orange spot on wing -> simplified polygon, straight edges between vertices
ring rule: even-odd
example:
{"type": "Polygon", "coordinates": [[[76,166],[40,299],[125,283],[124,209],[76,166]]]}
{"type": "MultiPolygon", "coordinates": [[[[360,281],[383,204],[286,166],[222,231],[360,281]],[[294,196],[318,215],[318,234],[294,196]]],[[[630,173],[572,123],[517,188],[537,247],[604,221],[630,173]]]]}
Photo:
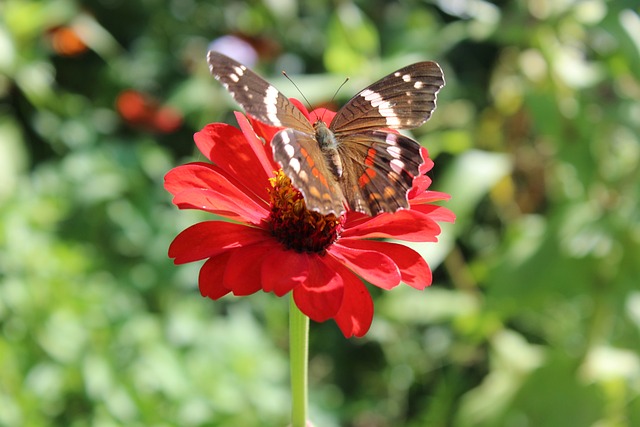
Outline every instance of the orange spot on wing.
{"type": "Polygon", "coordinates": [[[312,186],[308,188],[311,195],[312,196],[315,198],[322,198],[322,195],[316,186],[312,186]]]}
{"type": "Polygon", "coordinates": [[[301,146],[300,151],[305,160],[311,168],[314,168],[315,163],[313,159],[309,154],[308,151],[302,147],[301,146]]]}
{"type": "Polygon", "coordinates": [[[377,151],[373,148],[369,148],[368,153],[367,151],[367,156],[365,160],[365,165],[370,167],[374,165],[375,163],[375,159],[376,153],[377,151]]]}
{"type": "Polygon", "coordinates": [[[321,182],[324,186],[328,188],[329,186],[328,181],[327,183],[326,177],[321,174],[319,174],[319,178],[321,182]]]}
{"type": "Polygon", "coordinates": [[[368,197],[370,202],[375,203],[383,200],[382,196],[380,194],[376,193],[370,193],[368,197]]]}
{"type": "Polygon", "coordinates": [[[397,194],[395,189],[393,187],[387,186],[389,187],[385,187],[384,191],[384,195],[386,198],[390,198],[395,197],[396,193],[397,194]]]}
{"type": "Polygon", "coordinates": [[[310,156],[308,151],[302,147],[300,147],[300,153],[307,165],[311,170],[311,174],[317,179],[319,180],[321,184],[328,188],[329,186],[325,176],[321,174],[319,170],[315,167],[315,163],[312,157],[310,156]]]}
{"type": "Polygon", "coordinates": [[[363,187],[371,181],[377,174],[375,170],[371,168],[367,168],[363,174],[359,177],[358,182],[361,188],[362,187],[363,187]]]}

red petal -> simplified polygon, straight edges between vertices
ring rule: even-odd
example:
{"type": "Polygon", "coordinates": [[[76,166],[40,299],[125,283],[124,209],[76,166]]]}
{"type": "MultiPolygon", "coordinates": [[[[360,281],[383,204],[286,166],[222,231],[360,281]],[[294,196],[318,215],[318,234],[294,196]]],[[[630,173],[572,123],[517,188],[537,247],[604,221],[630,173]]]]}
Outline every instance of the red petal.
{"type": "Polygon", "coordinates": [[[421,147],[421,155],[424,161],[424,163],[420,166],[419,170],[419,174],[422,175],[429,171],[433,168],[434,164],[433,160],[429,157],[428,151],[425,147],[421,147]]]}
{"type": "Polygon", "coordinates": [[[352,336],[362,337],[367,333],[372,323],[374,308],[372,299],[364,283],[347,269],[337,262],[334,267],[344,280],[344,294],[340,308],[334,318],[346,339],[352,336]]]}
{"type": "Polygon", "coordinates": [[[233,248],[251,245],[269,240],[274,238],[268,232],[262,229],[239,224],[221,221],[208,221],[195,224],[179,233],[169,247],[169,257],[174,259],[174,264],[182,264],[212,257],[233,248]]]}
{"type": "Polygon", "coordinates": [[[415,177],[413,182],[412,187],[408,194],[408,198],[411,200],[428,189],[432,182],[431,178],[425,174],[433,168],[434,164],[433,160],[429,158],[427,149],[421,146],[421,155],[424,160],[419,169],[419,175],[415,177]]]}
{"type": "Polygon", "coordinates": [[[440,222],[455,222],[455,214],[450,210],[444,207],[436,205],[430,204],[419,204],[411,206],[411,210],[427,215],[435,221],[440,222]]]}
{"type": "Polygon", "coordinates": [[[307,281],[300,286],[295,287],[293,291],[294,300],[299,309],[306,315],[313,320],[318,322],[322,322],[334,317],[341,305],[343,298],[344,288],[342,276],[336,273],[336,271],[325,263],[324,258],[315,254],[309,254],[309,273],[307,281]]]}
{"type": "Polygon", "coordinates": [[[279,132],[283,128],[274,127],[261,122],[258,120],[248,116],[248,119],[251,125],[256,134],[266,142],[264,146],[265,151],[269,157],[269,153],[272,153],[270,144],[269,143],[275,134],[279,132]]]}
{"type": "Polygon", "coordinates": [[[413,181],[411,190],[409,191],[407,196],[410,201],[426,191],[430,186],[432,182],[431,178],[426,175],[422,175],[415,177],[413,181]]]}
{"type": "Polygon", "coordinates": [[[216,163],[212,158],[214,154],[214,147],[219,144],[223,144],[227,141],[233,141],[243,137],[243,136],[240,130],[232,126],[225,123],[214,123],[208,124],[201,130],[194,134],[194,141],[200,152],[209,160],[216,163]]]}
{"type": "Polygon", "coordinates": [[[344,229],[348,229],[353,228],[361,224],[363,224],[371,220],[372,217],[362,213],[355,211],[347,211],[347,218],[345,224],[344,229]]]}
{"type": "Polygon", "coordinates": [[[281,169],[273,160],[272,155],[270,150],[270,146],[266,147],[264,142],[259,139],[247,118],[237,111],[235,115],[237,121],[243,133],[251,148],[257,157],[262,168],[266,172],[268,176],[272,176],[273,171],[281,169]]]}
{"type": "Polygon", "coordinates": [[[336,243],[327,251],[348,268],[373,285],[389,290],[400,284],[401,276],[398,267],[391,258],[382,253],[373,250],[356,248],[342,245],[336,243]]]}
{"type": "Polygon", "coordinates": [[[244,202],[238,201],[237,197],[223,194],[215,190],[209,189],[193,189],[188,191],[184,191],[179,194],[173,199],[173,203],[181,209],[195,209],[213,213],[235,221],[257,225],[261,223],[268,215],[267,211],[257,206],[251,201],[247,199],[244,202]]]}
{"type": "Polygon", "coordinates": [[[238,248],[232,251],[223,280],[223,285],[232,291],[235,296],[244,296],[252,294],[262,289],[262,280],[261,273],[263,260],[274,248],[279,243],[275,242],[266,242],[261,244],[238,248]]]}
{"type": "Polygon", "coordinates": [[[432,273],[430,268],[426,261],[414,250],[403,245],[387,242],[368,240],[342,239],[340,242],[341,245],[359,249],[366,249],[381,252],[393,260],[400,270],[402,282],[417,289],[421,290],[432,284],[432,273]]]}
{"type": "MultiPolygon", "coordinates": [[[[214,123],[206,126],[194,135],[194,139],[199,149],[206,157],[249,190],[258,196],[258,198],[265,201],[270,200],[267,190],[268,184],[268,179],[272,174],[273,169],[264,170],[257,154],[252,150],[252,146],[243,133],[238,129],[230,125],[222,123],[214,123]]],[[[261,151],[265,149],[260,146],[261,151]]]]}
{"type": "Polygon", "coordinates": [[[268,215],[266,202],[253,199],[239,189],[235,184],[228,180],[216,166],[202,163],[192,163],[177,167],[168,172],[165,178],[165,188],[174,195],[173,203],[181,209],[198,209],[222,215],[231,219],[258,224],[268,215]]]}
{"type": "Polygon", "coordinates": [[[426,191],[421,194],[417,195],[414,199],[409,201],[413,204],[422,204],[434,202],[435,201],[448,200],[452,197],[449,194],[441,192],[433,191],[426,191]]]}
{"type": "Polygon", "coordinates": [[[216,300],[229,293],[231,290],[223,286],[223,278],[225,270],[227,266],[230,255],[231,255],[229,250],[206,261],[200,270],[198,282],[201,295],[216,300]]]}
{"type": "Polygon", "coordinates": [[[280,248],[267,255],[262,264],[262,278],[263,288],[265,292],[273,292],[278,296],[282,296],[293,289],[297,286],[307,282],[310,273],[309,266],[309,254],[303,253],[298,253],[292,250],[288,250],[280,248]]]}
{"type": "Polygon", "coordinates": [[[395,238],[410,241],[422,242],[437,241],[436,237],[440,232],[440,228],[433,219],[427,215],[411,210],[401,210],[393,214],[384,213],[371,218],[369,220],[344,230],[342,234],[343,237],[378,238],[395,238]]]}
{"type": "Polygon", "coordinates": [[[336,112],[330,110],[325,108],[317,108],[307,115],[312,124],[320,118],[325,124],[329,125],[333,120],[336,114],[336,112]]]}
{"type": "Polygon", "coordinates": [[[336,114],[335,112],[323,107],[314,109],[313,111],[309,112],[305,105],[302,102],[295,98],[288,98],[303,114],[312,125],[318,120],[322,120],[325,124],[329,125],[332,121],[336,114]]]}
{"type": "Polygon", "coordinates": [[[206,178],[206,174],[211,172],[215,174],[213,165],[207,163],[193,162],[173,168],[164,176],[164,186],[166,190],[174,196],[182,191],[193,188],[202,188],[206,186],[203,180],[208,181],[216,178],[206,178]]]}

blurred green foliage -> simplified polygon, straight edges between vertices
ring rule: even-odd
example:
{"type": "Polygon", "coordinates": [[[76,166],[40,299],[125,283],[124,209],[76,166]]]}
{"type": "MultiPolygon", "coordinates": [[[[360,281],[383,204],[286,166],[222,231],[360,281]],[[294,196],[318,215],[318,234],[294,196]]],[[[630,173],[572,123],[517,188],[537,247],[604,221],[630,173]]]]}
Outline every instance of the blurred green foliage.
{"type": "Polygon", "coordinates": [[[435,158],[434,188],[453,195],[448,205],[459,217],[455,225],[444,227],[441,243],[415,246],[434,267],[434,285],[422,293],[401,287],[390,292],[375,292],[376,318],[366,339],[345,340],[333,323],[313,325],[311,341],[311,414],[316,426],[384,427],[389,426],[640,426],[640,17],[636,0],[423,1],[224,1],[2,0],[0,8],[0,426],[284,426],[288,423],[287,302],[268,294],[213,302],[200,297],[196,286],[198,265],[174,267],[166,255],[168,244],[181,229],[207,216],[175,210],[162,187],[162,176],[173,166],[199,158],[190,135],[208,122],[230,121],[231,100],[209,75],[204,58],[210,41],[232,34],[249,43],[259,61],[254,67],[291,97],[297,93],[277,72],[285,67],[313,103],[327,102],[346,74],[353,78],[340,93],[341,100],[393,69],[424,58],[438,60],[448,79],[432,121],[413,133],[435,158]]]}

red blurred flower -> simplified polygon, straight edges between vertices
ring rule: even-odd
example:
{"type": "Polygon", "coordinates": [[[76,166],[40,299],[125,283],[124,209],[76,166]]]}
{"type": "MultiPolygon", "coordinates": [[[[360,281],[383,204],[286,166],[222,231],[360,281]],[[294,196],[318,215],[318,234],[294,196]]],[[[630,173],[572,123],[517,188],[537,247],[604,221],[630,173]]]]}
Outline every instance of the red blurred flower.
{"type": "Polygon", "coordinates": [[[132,125],[141,127],[151,131],[163,133],[170,133],[175,131],[181,126],[183,118],[180,112],[169,106],[163,106],[154,98],[149,95],[130,89],[121,92],[116,99],[116,108],[124,120],[132,125]]]}
{"type": "MultiPolygon", "coordinates": [[[[296,304],[303,313],[317,322],[334,319],[345,336],[362,336],[369,330],[373,315],[373,301],[362,279],[383,289],[391,289],[402,282],[417,289],[423,289],[431,284],[431,271],[424,259],[415,251],[403,245],[374,239],[391,238],[415,242],[436,242],[440,229],[435,221],[454,221],[454,215],[445,208],[430,203],[434,201],[448,199],[448,195],[427,190],[431,182],[425,174],[434,165],[424,148],[423,157],[426,161],[410,192],[410,209],[369,217],[357,212],[349,212],[341,217],[320,214],[306,209],[303,198],[281,171],[279,165],[273,161],[269,142],[278,129],[256,122],[250,123],[245,116],[235,113],[241,129],[222,123],[209,124],[193,137],[199,149],[212,163],[197,162],[175,167],[165,176],[165,188],[174,195],[173,203],[181,209],[199,209],[219,215],[230,221],[214,220],[195,224],[179,234],[169,247],[169,256],[178,264],[206,259],[198,277],[201,295],[217,300],[230,292],[241,297],[261,290],[282,296],[291,291],[296,304]]],[[[323,109],[312,112],[313,117],[321,117],[329,123],[336,113],[323,109]]],[[[309,117],[307,110],[294,100],[301,110],[309,117]]]]}

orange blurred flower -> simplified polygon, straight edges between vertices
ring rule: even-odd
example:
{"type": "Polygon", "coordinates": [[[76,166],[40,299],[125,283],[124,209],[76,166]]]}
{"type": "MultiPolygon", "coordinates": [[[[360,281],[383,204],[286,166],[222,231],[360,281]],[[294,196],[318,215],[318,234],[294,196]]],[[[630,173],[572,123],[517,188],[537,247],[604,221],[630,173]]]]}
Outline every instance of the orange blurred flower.
{"type": "Polygon", "coordinates": [[[81,54],[88,50],[88,47],[73,27],[67,26],[59,26],[48,30],[48,37],[52,47],[55,52],[62,56],[76,56],[81,54]]]}

